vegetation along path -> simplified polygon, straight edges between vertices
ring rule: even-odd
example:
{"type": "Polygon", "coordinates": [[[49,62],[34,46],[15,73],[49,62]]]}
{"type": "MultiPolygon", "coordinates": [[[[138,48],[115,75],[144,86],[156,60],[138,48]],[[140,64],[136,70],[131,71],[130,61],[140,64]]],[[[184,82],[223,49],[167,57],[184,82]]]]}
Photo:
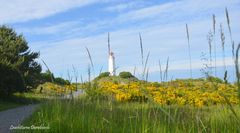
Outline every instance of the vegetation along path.
{"type": "Polygon", "coordinates": [[[35,110],[38,105],[39,104],[31,104],[33,105],[28,105],[12,109],[10,109],[5,111],[1,111],[0,114],[0,133],[6,133],[11,132],[10,128],[11,126],[15,126],[15,127],[20,125],[22,121],[31,115],[35,110]]]}

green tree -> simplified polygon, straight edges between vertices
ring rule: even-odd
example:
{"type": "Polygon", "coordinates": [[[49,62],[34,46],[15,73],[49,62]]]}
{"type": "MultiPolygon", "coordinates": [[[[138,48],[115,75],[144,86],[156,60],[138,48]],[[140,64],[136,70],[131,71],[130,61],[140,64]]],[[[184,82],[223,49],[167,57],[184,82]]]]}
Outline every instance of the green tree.
{"type": "Polygon", "coordinates": [[[54,78],[54,82],[57,84],[62,85],[67,85],[71,83],[69,81],[64,79],[60,77],[56,77],[58,78],[54,78]]]}
{"type": "Polygon", "coordinates": [[[54,77],[53,72],[52,74],[49,70],[45,71],[47,72],[41,73],[41,79],[40,77],[41,81],[40,82],[41,84],[47,82],[52,82],[52,77],[54,80],[54,77]]]}
{"type": "Polygon", "coordinates": [[[41,68],[40,64],[35,61],[39,56],[39,53],[35,52],[33,52],[29,49],[28,44],[23,35],[18,35],[13,29],[6,26],[0,26],[0,61],[2,65],[2,69],[1,69],[0,73],[3,73],[3,71],[8,70],[10,70],[5,72],[9,72],[8,78],[6,77],[1,77],[1,82],[2,86],[6,86],[5,87],[1,89],[7,89],[11,88],[11,85],[9,85],[5,82],[2,81],[5,81],[14,80],[20,78],[23,85],[25,89],[30,89],[37,86],[38,85],[40,76],[41,68]],[[20,75],[16,77],[14,76],[16,76],[15,74],[20,75]]]}
{"type": "Polygon", "coordinates": [[[53,73],[52,74],[49,70],[45,71],[47,72],[41,73],[40,83],[42,84],[46,82],[51,82],[55,83],[59,85],[66,85],[71,83],[69,81],[64,79],[60,77],[55,77],[53,73]]]}
{"type": "Polygon", "coordinates": [[[7,62],[2,60],[0,63],[0,93],[0,97],[7,97],[11,94],[18,91],[19,92],[20,92],[24,91],[25,87],[24,85],[24,81],[19,71],[16,69],[12,65],[7,62]]]}

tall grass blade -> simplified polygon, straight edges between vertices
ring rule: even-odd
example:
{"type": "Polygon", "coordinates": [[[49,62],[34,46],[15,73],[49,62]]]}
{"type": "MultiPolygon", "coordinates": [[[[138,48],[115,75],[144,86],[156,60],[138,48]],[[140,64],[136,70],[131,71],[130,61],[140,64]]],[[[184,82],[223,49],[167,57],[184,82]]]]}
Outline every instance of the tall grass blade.
{"type": "Polygon", "coordinates": [[[228,29],[231,41],[232,49],[232,58],[234,62],[234,60],[235,52],[234,54],[235,50],[235,48],[234,44],[235,46],[233,39],[232,38],[232,34],[230,22],[230,18],[229,15],[228,10],[229,9],[225,8],[225,12],[228,26],[228,29]]]}
{"type": "Polygon", "coordinates": [[[186,26],[186,31],[188,43],[188,52],[189,56],[190,70],[190,76],[192,79],[192,67],[191,54],[190,44],[189,31],[187,23],[186,26]]]}
{"type": "Polygon", "coordinates": [[[149,71],[149,67],[147,70],[146,77],[146,81],[148,81],[149,71]]]}
{"type": "Polygon", "coordinates": [[[53,74],[50,70],[48,66],[44,60],[42,59],[41,59],[43,63],[47,69],[50,73],[51,78],[51,82],[54,82],[54,79],[53,74]]]}
{"type": "MultiPolygon", "coordinates": [[[[71,77],[70,73],[68,69],[67,72],[68,79],[71,85],[72,79],[72,75],[71,77]]],[[[73,99],[73,95],[72,90],[71,88],[70,94],[72,101],[73,99]]]]}
{"type": "Polygon", "coordinates": [[[73,66],[75,65],[72,65],[74,77],[75,77],[76,89],[77,92],[77,87],[78,77],[78,73],[75,67],[73,66]]]}
{"type": "Polygon", "coordinates": [[[233,59],[234,61],[235,49],[235,44],[233,40],[232,43],[232,51],[233,59]]]}
{"type": "Polygon", "coordinates": [[[100,75],[102,73],[103,67],[102,65],[99,72],[100,75]]]}
{"type": "Polygon", "coordinates": [[[136,76],[136,68],[137,70],[136,66],[134,66],[133,75],[136,76]]]}
{"type": "Polygon", "coordinates": [[[212,47],[213,35],[211,31],[210,31],[207,37],[208,42],[209,46],[209,51],[210,65],[210,71],[212,74],[212,47]]]}
{"type": "Polygon", "coordinates": [[[222,24],[220,24],[220,35],[221,41],[222,53],[223,63],[224,67],[224,71],[226,71],[226,67],[225,58],[225,36],[223,30],[222,24]]]}
{"type": "Polygon", "coordinates": [[[81,83],[83,84],[84,83],[83,80],[82,73],[80,77],[81,79],[81,83]]]}
{"type": "Polygon", "coordinates": [[[238,94],[239,100],[240,98],[240,78],[239,67],[239,63],[238,59],[239,57],[240,43],[239,43],[237,48],[236,51],[235,64],[236,74],[237,80],[238,94]]]}
{"type": "Polygon", "coordinates": [[[216,31],[216,18],[214,13],[213,15],[213,32],[215,35],[216,31]]]}
{"type": "Polygon", "coordinates": [[[214,47],[214,65],[215,65],[214,69],[215,77],[217,76],[217,71],[216,58],[216,43],[215,39],[216,27],[216,18],[214,14],[213,15],[212,19],[213,17],[213,33],[214,47]]]}
{"type": "Polygon", "coordinates": [[[88,76],[88,81],[90,85],[91,77],[91,68],[89,64],[88,66],[88,70],[87,68],[88,76]]]}
{"type": "Polygon", "coordinates": [[[162,69],[160,60],[159,59],[159,64],[160,76],[160,80],[162,83],[163,79],[162,74],[162,69]]]}
{"type": "Polygon", "coordinates": [[[169,62],[169,58],[168,56],[166,66],[164,74],[164,78],[166,82],[168,79],[168,74],[169,62]]]}
{"type": "Polygon", "coordinates": [[[92,69],[94,70],[94,67],[91,55],[89,50],[86,46],[86,50],[91,64],[92,69]]]}
{"type": "Polygon", "coordinates": [[[145,76],[147,65],[150,53],[149,51],[148,53],[145,61],[143,73],[143,78],[145,76]]]}
{"type": "Polygon", "coordinates": [[[232,38],[232,34],[231,30],[230,21],[229,14],[227,8],[225,8],[225,11],[227,20],[228,28],[230,36],[231,42],[233,42],[232,38]]]}
{"type": "Polygon", "coordinates": [[[72,77],[69,71],[70,70],[67,70],[67,74],[69,82],[71,83],[72,81],[72,77]]]}
{"type": "Polygon", "coordinates": [[[143,47],[142,40],[141,33],[139,33],[140,45],[141,52],[142,66],[144,65],[144,58],[143,47]]]}

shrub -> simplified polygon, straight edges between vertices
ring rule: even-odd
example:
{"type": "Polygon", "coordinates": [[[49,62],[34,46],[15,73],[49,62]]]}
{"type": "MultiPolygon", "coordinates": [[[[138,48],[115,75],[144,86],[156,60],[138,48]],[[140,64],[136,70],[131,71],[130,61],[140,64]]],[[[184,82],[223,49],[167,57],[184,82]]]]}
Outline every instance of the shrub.
{"type": "Polygon", "coordinates": [[[161,84],[157,82],[153,82],[152,85],[154,87],[160,87],[161,85],[161,84]]]}
{"type": "Polygon", "coordinates": [[[109,77],[110,73],[108,72],[102,72],[104,73],[100,73],[99,76],[94,79],[97,79],[98,80],[105,77],[109,77]]]}
{"type": "Polygon", "coordinates": [[[54,79],[54,81],[56,84],[63,85],[69,85],[71,83],[69,81],[59,77],[58,77],[54,79]]]}
{"type": "Polygon", "coordinates": [[[49,71],[45,71],[47,72],[41,73],[41,83],[50,82],[52,82],[52,76],[54,79],[54,75],[49,71]]]}
{"type": "Polygon", "coordinates": [[[130,78],[134,78],[134,76],[129,72],[121,72],[119,75],[119,77],[126,79],[130,78]]]}
{"type": "Polygon", "coordinates": [[[55,76],[49,71],[45,71],[47,72],[41,73],[40,82],[42,84],[48,82],[53,82],[59,85],[68,85],[71,83],[69,81],[64,79],[60,77],[56,77],[55,79],[55,76]]]}
{"type": "Polygon", "coordinates": [[[218,83],[223,83],[225,82],[221,79],[217,77],[212,76],[208,76],[210,77],[207,77],[207,81],[218,83]]]}

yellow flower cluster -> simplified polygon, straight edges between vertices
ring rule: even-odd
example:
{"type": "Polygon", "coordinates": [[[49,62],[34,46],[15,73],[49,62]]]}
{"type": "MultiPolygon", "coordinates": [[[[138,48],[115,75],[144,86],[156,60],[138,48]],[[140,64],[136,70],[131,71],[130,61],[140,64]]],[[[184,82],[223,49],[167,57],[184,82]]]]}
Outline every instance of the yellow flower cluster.
{"type": "Polygon", "coordinates": [[[42,93],[51,94],[53,95],[66,93],[66,94],[71,92],[72,91],[76,90],[76,86],[71,84],[69,85],[59,85],[52,83],[48,82],[38,87],[37,92],[40,92],[41,87],[42,89],[42,93]]]}
{"type": "Polygon", "coordinates": [[[103,93],[113,95],[115,96],[116,100],[121,101],[141,101],[146,100],[146,95],[143,95],[145,94],[141,92],[140,84],[137,82],[132,83],[128,84],[117,84],[110,82],[103,82],[99,83],[98,87],[103,93]]]}
{"type": "Polygon", "coordinates": [[[164,105],[176,104],[179,105],[191,105],[199,107],[204,106],[224,104],[229,103],[234,104],[238,104],[239,100],[237,96],[237,89],[235,86],[228,84],[229,85],[223,84],[216,84],[209,82],[204,81],[200,82],[196,82],[192,83],[181,81],[172,81],[174,82],[162,83],[148,83],[132,82],[128,84],[120,84],[109,82],[102,82],[98,84],[98,89],[103,93],[109,95],[114,96],[117,101],[142,101],[151,100],[157,103],[164,105]]]}

